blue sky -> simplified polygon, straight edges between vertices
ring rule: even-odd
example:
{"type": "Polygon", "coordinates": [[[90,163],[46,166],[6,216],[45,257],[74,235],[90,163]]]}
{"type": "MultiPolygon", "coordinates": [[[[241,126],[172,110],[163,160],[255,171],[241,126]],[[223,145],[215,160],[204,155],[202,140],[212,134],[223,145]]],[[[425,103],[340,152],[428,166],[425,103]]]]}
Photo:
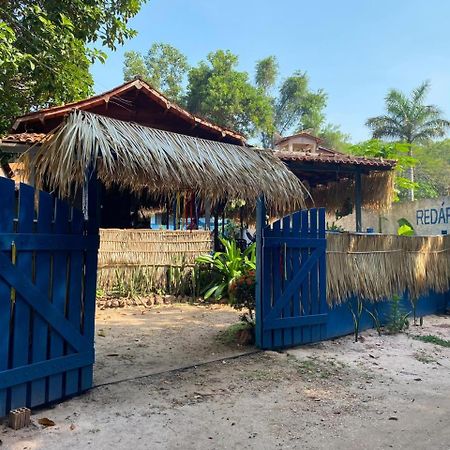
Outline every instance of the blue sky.
{"type": "Polygon", "coordinates": [[[450,115],[450,0],[317,0],[313,1],[295,0],[151,0],[130,23],[140,34],[113,53],[109,52],[106,64],[97,63],[92,68],[96,92],[102,92],[122,82],[123,53],[128,50],[146,52],[154,41],[169,43],[181,50],[193,66],[211,51],[218,49],[229,49],[240,57],[240,69],[253,73],[255,61],[272,54],[278,58],[281,77],[286,77],[296,70],[307,71],[313,89],[323,88],[328,94],[327,120],[351,135],[354,142],[371,137],[364,123],[367,117],[382,113],[384,97],[388,89],[393,87],[408,91],[424,80],[430,80],[432,86],[429,100],[442,108],[446,115],[450,115]]]}

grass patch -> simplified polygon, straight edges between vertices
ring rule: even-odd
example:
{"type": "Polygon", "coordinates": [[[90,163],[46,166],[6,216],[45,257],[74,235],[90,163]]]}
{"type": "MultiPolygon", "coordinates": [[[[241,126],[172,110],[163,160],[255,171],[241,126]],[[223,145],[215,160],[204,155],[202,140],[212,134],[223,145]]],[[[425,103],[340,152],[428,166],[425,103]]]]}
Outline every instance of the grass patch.
{"type": "Polygon", "coordinates": [[[413,339],[418,340],[423,342],[441,346],[444,347],[450,348],[450,340],[443,339],[437,336],[433,335],[425,335],[421,336],[417,335],[419,336],[411,336],[413,339]]]}
{"type": "Polygon", "coordinates": [[[417,351],[419,352],[415,352],[414,355],[413,355],[416,360],[424,364],[428,364],[436,362],[436,359],[426,353],[422,351],[417,351]]]}
{"type": "Polygon", "coordinates": [[[330,358],[328,359],[322,359],[315,357],[308,357],[304,359],[299,359],[293,356],[288,356],[288,361],[293,364],[299,374],[311,378],[320,378],[324,379],[336,377],[344,374],[346,367],[345,363],[330,358]]]}
{"type": "Polygon", "coordinates": [[[241,331],[246,330],[251,330],[254,326],[244,321],[240,321],[230,326],[224,331],[220,331],[216,339],[223,344],[228,345],[236,345],[238,342],[238,336],[241,331]]]}

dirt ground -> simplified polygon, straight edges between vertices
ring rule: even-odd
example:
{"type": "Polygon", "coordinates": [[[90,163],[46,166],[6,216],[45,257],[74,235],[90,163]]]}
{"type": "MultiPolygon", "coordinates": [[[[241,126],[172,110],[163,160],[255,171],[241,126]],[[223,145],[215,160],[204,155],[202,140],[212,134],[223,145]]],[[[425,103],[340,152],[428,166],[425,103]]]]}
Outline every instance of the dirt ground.
{"type": "Polygon", "coordinates": [[[98,311],[96,384],[155,373],[150,376],[99,387],[84,395],[55,406],[34,412],[31,427],[17,431],[0,426],[1,448],[14,450],[107,449],[290,449],[450,449],[450,348],[414,340],[411,335],[434,335],[450,340],[450,317],[427,316],[423,328],[413,327],[405,334],[380,337],[373,331],[363,333],[364,341],[355,344],[350,336],[281,353],[261,352],[230,359],[225,358],[253,349],[227,346],[217,341],[216,334],[237,320],[236,312],[222,307],[207,309],[195,306],[179,305],[150,310],[142,315],[138,308],[98,311]],[[221,360],[189,368],[158,373],[168,369],[217,359],[221,360]],[[45,417],[53,420],[56,426],[44,428],[36,420],[45,417]]]}

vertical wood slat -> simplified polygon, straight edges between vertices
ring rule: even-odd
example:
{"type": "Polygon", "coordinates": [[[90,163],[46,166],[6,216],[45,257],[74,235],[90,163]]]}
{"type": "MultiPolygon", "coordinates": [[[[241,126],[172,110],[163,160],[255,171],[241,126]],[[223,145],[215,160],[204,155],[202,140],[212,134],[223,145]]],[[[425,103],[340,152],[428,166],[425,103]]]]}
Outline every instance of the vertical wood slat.
{"type": "MultiPolygon", "coordinates": [[[[281,279],[283,275],[284,254],[281,246],[279,247],[274,247],[272,250],[272,272],[273,294],[273,307],[275,307],[279,301],[282,293],[281,288],[281,279]]],[[[273,344],[275,348],[281,348],[283,344],[283,329],[275,329],[273,332],[273,344]]],[[[282,232],[281,229],[281,224],[279,220],[274,222],[272,226],[271,237],[281,237],[282,232]]]]}
{"type": "MultiPolygon", "coordinates": [[[[263,196],[258,198],[256,208],[256,282],[255,315],[255,343],[257,347],[262,347],[263,313],[263,275],[265,268],[263,258],[263,232],[265,225],[265,218],[266,214],[265,201],[263,196]]],[[[176,223],[176,214],[174,214],[174,230],[176,223]]],[[[204,207],[210,209],[210,205],[208,204],[204,207]]],[[[174,207],[174,211],[176,211],[176,207],[174,207]]]]}
{"type": "MultiPolygon", "coordinates": [[[[66,299],[67,275],[67,252],[63,251],[58,251],[53,253],[52,276],[52,303],[60,312],[64,314],[66,299]]],[[[69,230],[69,207],[67,203],[61,200],[57,199],[55,203],[55,215],[53,227],[53,233],[58,234],[67,234],[69,230]]],[[[48,401],[50,402],[63,398],[63,374],[49,376],[48,391],[48,401]]],[[[55,358],[63,355],[64,345],[64,340],[55,330],[50,330],[50,358],[55,358]]]]}
{"type": "MultiPolygon", "coordinates": [[[[319,313],[319,296],[318,273],[318,267],[319,261],[317,261],[311,270],[310,280],[311,284],[310,286],[311,308],[311,314],[314,315],[319,313]]],[[[316,208],[312,208],[309,213],[310,213],[310,238],[317,239],[318,237],[318,211],[316,208]]],[[[320,340],[320,325],[315,324],[311,328],[311,337],[313,342],[316,342],[320,340]]],[[[312,248],[311,252],[316,249],[312,248]]]]}
{"type": "MultiPolygon", "coordinates": [[[[26,366],[29,362],[30,351],[31,319],[31,309],[26,301],[21,295],[17,294],[14,306],[13,340],[12,355],[12,368],[26,366]]],[[[34,188],[21,183],[19,186],[19,205],[17,233],[30,233],[33,231],[34,211],[34,188]]],[[[26,383],[11,387],[11,409],[13,409],[27,406],[28,384],[26,383]]],[[[32,251],[17,251],[16,264],[19,271],[30,278],[32,277],[32,251]]]]}
{"type": "MultiPolygon", "coordinates": [[[[300,237],[301,230],[300,229],[301,225],[300,220],[300,212],[297,212],[292,215],[292,229],[293,237],[300,237]]],[[[292,267],[293,277],[300,269],[300,249],[295,247],[292,251],[292,267]]],[[[300,303],[301,299],[301,288],[294,294],[293,303],[293,317],[300,317],[301,313],[300,303]]],[[[302,341],[302,331],[301,327],[295,327],[293,330],[293,344],[296,345],[300,344],[302,341]]]]}
{"type": "MultiPolygon", "coordinates": [[[[301,286],[302,312],[302,316],[306,316],[311,315],[310,304],[309,279],[309,275],[304,281],[301,286]]],[[[309,214],[308,210],[301,210],[301,238],[307,238],[309,234],[309,214]]],[[[302,343],[310,343],[312,339],[311,336],[311,326],[306,326],[302,328],[302,343]]],[[[301,259],[300,268],[305,264],[309,256],[309,252],[307,248],[301,248],[301,259]]]]}
{"type": "MultiPolygon", "coordinates": [[[[48,323],[39,314],[35,313],[33,320],[33,330],[32,363],[44,361],[47,359],[48,351],[48,323]]],[[[37,251],[35,258],[35,283],[41,292],[47,293],[49,303],[50,301],[50,277],[51,259],[50,252],[46,251],[37,251]]],[[[52,225],[54,200],[50,194],[43,192],[39,192],[39,200],[37,226],[36,232],[39,234],[50,234],[52,225]]],[[[35,379],[31,384],[30,406],[33,407],[39,405],[44,404],[46,400],[46,378],[35,379]]]]}
{"type": "MultiPolygon", "coordinates": [[[[319,311],[321,314],[328,313],[329,307],[327,302],[326,281],[326,249],[319,259],[319,311]]],[[[318,235],[319,239],[326,239],[326,225],[325,208],[319,208],[319,228],[318,235]]],[[[327,325],[322,323],[320,330],[320,339],[326,339],[327,335],[327,325]]]]}
{"type": "MultiPolygon", "coordinates": [[[[11,298],[11,287],[0,277],[0,372],[8,369],[10,338],[11,298]]],[[[0,177],[0,233],[12,233],[14,228],[13,222],[15,211],[15,186],[14,181],[6,178],[0,177]]],[[[8,394],[7,389],[0,389],[0,417],[5,416],[10,409],[7,403],[8,394]]]]}
{"type": "MultiPolygon", "coordinates": [[[[283,258],[282,277],[283,283],[283,292],[289,284],[292,278],[291,265],[291,249],[289,245],[285,245],[281,250],[283,258]]],[[[291,235],[291,216],[287,215],[282,220],[282,230],[281,235],[286,238],[289,238],[291,235]]],[[[283,336],[282,345],[285,346],[292,346],[292,333],[293,329],[290,327],[282,330],[282,338],[283,336]]],[[[292,302],[292,297],[282,310],[282,317],[287,318],[292,316],[292,312],[291,308],[292,302]]]]}
{"type": "MultiPolygon", "coordinates": [[[[262,256],[263,260],[262,289],[262,321],[264,321],[264,317],[270,312],[272,306],[273,292],[273,276],[274,271],[272,263],[272,253],[274,249],[271,247],[263,247],[263,252],[262,256]]],[[[264,329],[264,322],[263,325],[263,331],[262,336],[263,348],[273,348],[273,331],[264,329]]],[[[267,227],[263,230],[264,238],[270,236],[271,229],[267,227]]]]}
{"type": "MultiPolygon", "coordinates": [[[[83,253],[78,250],[70,252],[69,273],[69,293],[67,301],[67,317],[74,327],[81,332],[82,287],[83,265],[83,253]]],[[[80,372],[79,368],[66,373],[65,395],[70,396],[76,394],[79,390],[80,372]]],[[[78,235],[82,234],[84,222],[83,215],[80,210],[72,209],[71,234],[78,235]]],[[[66,350],[66,354],[71,354],[75,352],[69,345],[66,350]]]]}

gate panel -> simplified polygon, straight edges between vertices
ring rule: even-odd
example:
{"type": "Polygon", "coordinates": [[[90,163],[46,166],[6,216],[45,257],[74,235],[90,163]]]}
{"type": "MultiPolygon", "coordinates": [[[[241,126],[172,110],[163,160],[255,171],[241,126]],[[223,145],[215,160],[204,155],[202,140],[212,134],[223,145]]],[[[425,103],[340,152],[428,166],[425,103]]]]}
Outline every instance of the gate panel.
{"type": "Polygon", "coordinates": [[[319,341],[325,337],[328,308],[326,300],[326,266],[325,209],[312,209],[297,212],[273,223],[269,226],[262,227],[258,237],[261,241],[260,245],[258,265],[258,277],[257,308],[262,308],[258,315],[259,321],[257,334],[259,346],[263,348],[281,348],[319,341]]]}
{"type": "Polygon", "coordinates": [[[36,191],[30,186],[20,184],[16,200],[14,181],[0,177],[0,417],[5,415],[11,409],[24,406],[33,407],[74,395],[92,387],[92,368],[94,357],[94,323],[96,266],[91,265],[97,258],[98,234],[93,226],[90,235],[82,214],[65,203],[46,193],[36,191]]]}

